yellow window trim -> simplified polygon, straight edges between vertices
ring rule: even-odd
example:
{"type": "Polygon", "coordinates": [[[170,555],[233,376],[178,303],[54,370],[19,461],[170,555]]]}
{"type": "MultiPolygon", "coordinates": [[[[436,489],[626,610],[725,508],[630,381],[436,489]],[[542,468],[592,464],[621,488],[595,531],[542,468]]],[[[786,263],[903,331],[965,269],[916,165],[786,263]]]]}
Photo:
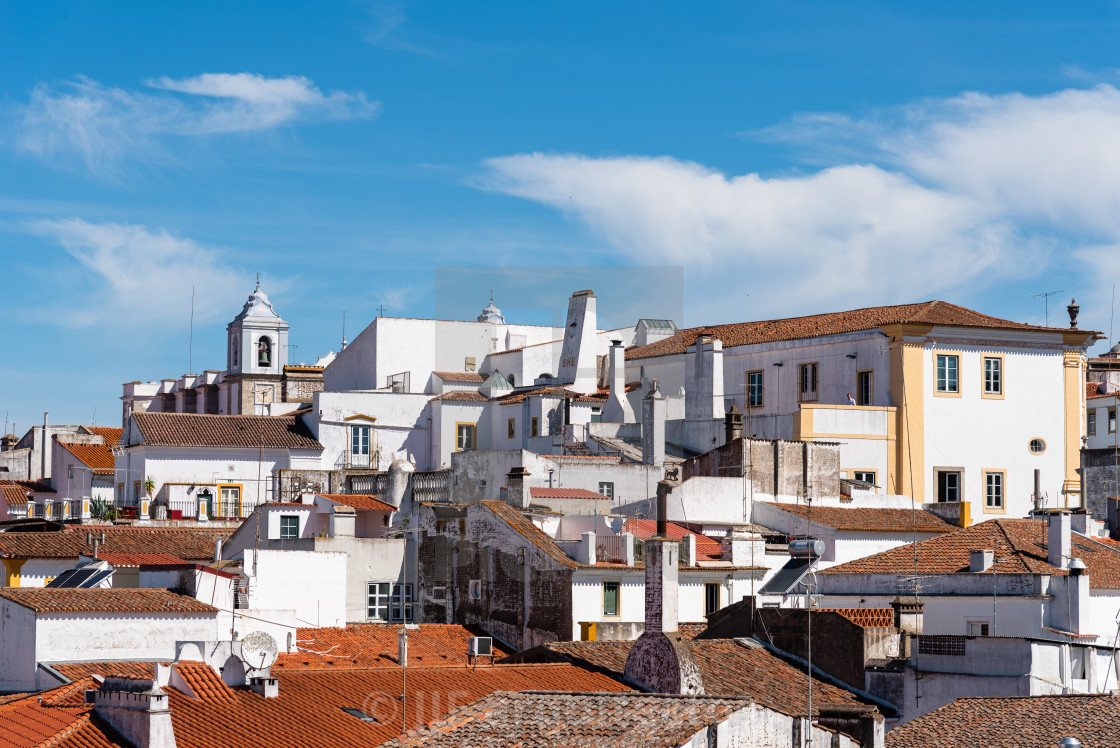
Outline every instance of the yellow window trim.
{"type": "Polygon", "coordinates": [[[1006,381],[1006,367],[1004,354],[987,353],[983,353],[981,357],[981,381],[980,383],[982,399],[1000,400],[1005,399],[1006,381]],[[1000,391],[997,393],[987,393],[985,388],[986,386],[986,359],[998,359],[1000,362],[1000,391]]]}
{"type": "Polygon", "coordinates": [[[983,514],[1006,514],[1007,508],[1008,487],[1007,484],[1007,472],[1005,469],[981,468],[981,503],[983,514]],[[1002,475],[1001,484],[1001,492],[1002,506],[998,507],[989,507],[987,503],[987,475],[994,473],[1002,475]]]}
{"type": "Polygon", "coordinates": [[[933,348],[932,373],[932,382],[933,394],[935,397],[958,398],[962,397],[963,384],[965,380],[963,374],[964,357],[961,351],[957,350],[949,350],[933,348]],[[937,389],[937,359],[941,356],[955,356],[957,359],[957,392],[942,392],[937,389]]]}
{"type": "Polygon", "coordinates": [[[470,426],[472,430],[472,439],[471,450],[467,451],[473,451],[477,449],[477,422],[455,422],[455,432],[454,436],[455,440],[455,452],[463,451],[459,445],[459,426],[470,426]]]}

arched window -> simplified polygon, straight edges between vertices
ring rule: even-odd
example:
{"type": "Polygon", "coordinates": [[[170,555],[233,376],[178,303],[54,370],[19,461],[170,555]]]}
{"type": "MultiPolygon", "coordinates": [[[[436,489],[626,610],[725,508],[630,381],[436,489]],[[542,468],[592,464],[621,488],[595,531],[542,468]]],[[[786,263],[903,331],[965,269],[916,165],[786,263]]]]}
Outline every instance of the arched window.
{"type": "Polygon", "coordinates": [[[239,338],[235,337],[232,340],[232,353],[231,357],[232,363],[232,367],[235,368],[238,366],[239,358],[239,338]]]}
{"type": "Polygon", "coordinates": [[[271,366],[271,340],[266,336],[262,336],[258,342],[258,365],[264,367],[271,366]]]}
{"type": "Polygon", "coordinates": [[[515,386],[515,375],[511,373],[508,378],[508,380],[511,386],[515,386]]]}

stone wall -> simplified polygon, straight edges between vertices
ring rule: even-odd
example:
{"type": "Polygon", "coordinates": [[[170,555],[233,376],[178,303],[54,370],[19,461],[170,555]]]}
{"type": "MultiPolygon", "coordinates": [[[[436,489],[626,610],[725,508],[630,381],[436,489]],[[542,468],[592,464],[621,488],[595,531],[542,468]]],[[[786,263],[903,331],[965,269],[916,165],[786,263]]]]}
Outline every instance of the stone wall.
{"type": "Polygon", "coordinates": [[[1081,454],[1081,477],[1084,502],[1094,518],[1098,520],[1107,521],[1107,512],[1106,499],[1110,496],[1120,496],[1120,491],[1116,490],[1120,483],[1120,470],[1116,469],[1119,460],[1114,449],[1082,449],[1081,454]]]}

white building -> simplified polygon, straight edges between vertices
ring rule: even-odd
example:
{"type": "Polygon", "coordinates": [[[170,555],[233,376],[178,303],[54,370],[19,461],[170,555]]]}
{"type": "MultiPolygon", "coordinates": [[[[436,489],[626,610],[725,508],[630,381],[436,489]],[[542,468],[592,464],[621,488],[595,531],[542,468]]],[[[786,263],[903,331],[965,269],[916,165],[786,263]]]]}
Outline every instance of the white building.
{"type": "Polygon", "coordinates": [[[281,416],[224,416],[171,413],[134,413],[130,416],[116,454],[117,483],[115,501],[118,506],[137,506],[144,494],[143,483],[151,479],[153,512],[163,506],[169,518],[247,518],[254,507],[279,495],[285,475],[320,469],[323,449],[298,413],[281,416]],[[118,477],[128,475],[128,483],[118,477]]]}
{"type": "Polygon", "coordinates": [[[911,495],[917,501],[966,502],[973,516],[1024,516],[1033,507],[1035,471],[1047,506],[1080,506],[1079,453],[1083,422],[1085,353],[1098,334],[1077,329],[1044,328],[999,319],[939,301],[693,329],[626,351],[626,379],[657,379],[671,399],[683,386],[685,405],[698,409],[679,425],[669,424],[667,441],[674,441],[674,428],[685,445],[702,452],[716,435],[705,432],[702,422],[734,405],[745,414],[745,434],[759,437],[834,441],[841,444],[841,476],[868,481],[891,494],[911,495]]]}
{"type": "Polygon", "coordinates": [[[58,682],[40,671],[39,663],[64,662],[79,660],[176,660],[179,645],[185,642],[212,642],[219,639],[218,610],[191,597],[157,589],[53,589],[45,590],[4,588],[0,593],[0,691],[31,691],[54,685],[58,682]]]}
{"type": "Polygon", "coordinates": [[[824,608],[887,607],[899,594],[918,595],[925,607],[923,635],[1007,636],[1106,645],[1114,641],[1117,631],[1117,611],[1120,607],[1120,546],[1090,537],[1088,512],[1052,512],[1047,519],[996,519],[826,569],[814,577],[813,594],[824,608]]]}

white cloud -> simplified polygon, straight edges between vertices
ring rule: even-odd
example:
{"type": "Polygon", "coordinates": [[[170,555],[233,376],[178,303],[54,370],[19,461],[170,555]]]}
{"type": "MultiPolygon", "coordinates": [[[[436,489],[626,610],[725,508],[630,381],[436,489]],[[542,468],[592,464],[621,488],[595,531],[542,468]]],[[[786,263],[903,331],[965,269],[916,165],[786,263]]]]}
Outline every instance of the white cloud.
{"type": "MultiPolygon", "coordinates": [[[[752,307],[780,313],[887,303],[940,295],[958,299],[967,292],[1013,279],[1041,275],[1056,264],[1089,268],[1120,240],[1120,91],[1108,84],[1040,96],[967,94],[951,99],[926,101],[859,119],[832,113],[802,115],[781,125],[748,136],[805,147],[819,171],[793,176],[727,175],[697,164],[669,158],[526,154],[490,159],[481,186],[555,207],[587,226],[629,260],[686,264],[697,289],[750,291],[752,307]]],[[[741,319],[742,314],[701,302],[708,315],[741,319]]],[[[1096,274],[1084,273],[1085,286],[1097,286],[1096,274]]]]}
{"type": "Polygon", "coordinates": [[[42,158],[78,156],[91,171],[103,177],[113,176],[116,163],[125,158],[151,162],[167,162],[173,160],[165,145],[168,136],[195,136],[263,130],[315,121],[376,116],[381,105],[367,99],[364,93],[322,92],[306,77],[267,78],[249,73],[212,73],[184,79],[157,78],[146,83],[160,94],[109,87],[84,77],[35,87],[23,112],[16,143],[19,151],[42,158]]]}
{"type": "Polygon", "coordinates": [[[74,218],[33,222],[29,230],[58,244],[78,263],[80,272],[59,272],[50,307],[40,310],[42,315],[56,324],[79,328],[97,325],[116,331],[137,330],[182,329],[190,323],[192,283],[196,287],[195,324],[227,316],[246,292],[249,279],[229,266],[219,250],[176,236],[162,229],[115,223],[93,223],[74,218]]]}

